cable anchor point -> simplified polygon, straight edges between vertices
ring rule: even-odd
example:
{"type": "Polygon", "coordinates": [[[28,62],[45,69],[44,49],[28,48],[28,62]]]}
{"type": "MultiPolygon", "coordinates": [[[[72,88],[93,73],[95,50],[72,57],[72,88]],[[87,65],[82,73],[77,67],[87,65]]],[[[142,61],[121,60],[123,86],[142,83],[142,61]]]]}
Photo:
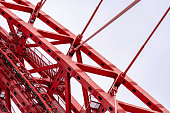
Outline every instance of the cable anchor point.
{"type": "Polygon", "coordinates": [[[39,12],[46,1],[47,0],[40,0],[42,1],[38,2],[34,10],[33,11],[29,20],[29,23],[33,24],[34,23],[37,16],[38,16],[39,12]]]}
{"type": "MultiPolygon", "coordinates": [[[[76,38],[71,46],[69,54],[71,56],[73,56],[77,49],[75,49],[75,48],[80,45],[80,42],[83,36],[79,34],[76,38]]],[[[80,46],[79,48],[81,48],[80,46]]]]}

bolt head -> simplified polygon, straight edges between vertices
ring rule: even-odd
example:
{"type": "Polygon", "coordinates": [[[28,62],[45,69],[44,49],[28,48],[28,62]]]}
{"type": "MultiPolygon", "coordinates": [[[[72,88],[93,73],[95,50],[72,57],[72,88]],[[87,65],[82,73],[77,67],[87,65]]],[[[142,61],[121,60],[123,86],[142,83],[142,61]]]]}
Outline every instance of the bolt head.
{"type": "Polygon", "coordinates": [[[12,36],[13,35],[12,32],[9,32],[9,35],[12,36]]]}
{"type": "Polygon", "coordinates": [[[34,23],[34,20],[32,19],[31,18],[30,23],[34,23]]]}

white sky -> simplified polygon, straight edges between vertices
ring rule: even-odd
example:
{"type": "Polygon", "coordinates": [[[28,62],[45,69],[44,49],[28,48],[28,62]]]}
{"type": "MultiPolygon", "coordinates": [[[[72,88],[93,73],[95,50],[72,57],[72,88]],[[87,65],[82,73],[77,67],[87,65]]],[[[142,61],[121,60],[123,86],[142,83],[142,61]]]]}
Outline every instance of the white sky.
{"type": "MultiPolygon", "coordinates": [[[[140,2],[117,20],[99,34],[89,41],[88,44],[101,54],[120,69],[124,71],[139,49],[144,42],[152,31],[158,22],[170,5],[170,0],[141,0],[140,2]]],[[[161,104],[169,110],[170,110],[170,102],[167,100],[170,100],[170,87],[169,83],[170,77],[169,71],[170,65],[170,12],[166,17],[153,36],[137,60],[129,71],[128,76],[136,82],[146,91],[152,96],[161,104]]],[[[87,22],[95,8],[99,2],[99,0],[48,0],[45,4],[42,9],[45,12],[61,24],[72,32],[77,35],[82,31],[87,22]]],[[[104,0],[99,10],[87,31],[85,33],[83,40],[87,38],[93,33],[117,14],[134,0],[104,0]]],[[[133,96],[133,94],[128,91],[123,87],[120,87],[118,94],[118,99],[127,102],[145,107],[142,103],[133,96]]],[[[98,85],[107,91],[110,87],[113,81],[114,80],[98,77],[92,77],[98,85]]],[[[78,100],[82,105],[82,97],[77,95],[77,90],[73,89],[74,83],[72,85],[73,93],[72,91],[73,96],[77,96],[78,100]]],[[[38,22],[34,25],[47,30],[49,29],[42,24],[38,22]]],[[[41,0],[29,0],[34,4],[41,0]]],[[[88,59],[86,59],[85,62],[90,63],[88,59]]],[[[0,23],[1,27],[5,24],[0,23]]],[[[25,13],[17,13],[23,15],[25,13]]],[[[29,18],[23,17],[27,20],[29,18]]],[[[81,95],[81,90],[79,92],[81,95]]]]}

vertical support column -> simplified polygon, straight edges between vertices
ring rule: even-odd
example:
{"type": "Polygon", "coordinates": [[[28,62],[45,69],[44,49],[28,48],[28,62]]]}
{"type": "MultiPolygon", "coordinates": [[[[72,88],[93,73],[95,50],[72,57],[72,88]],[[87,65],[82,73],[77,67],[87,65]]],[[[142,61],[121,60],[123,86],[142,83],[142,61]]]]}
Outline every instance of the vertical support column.
{"type": "Polygon", "coordinates": [[[11,111],[11,107],[10,94],[10,90],[7,88],[6,87],[5,94],[5,101],[7,106],[9,110],[10,111],[11,111]]]}
{"type": "Polygon", "coordinates": [[[87,90],[83,87],[82,88],[84,99],[86,111],[87,113],[91,113],[90,109],[91,108],[87,106],[90,106],[89,103],[90,105],[89,101],[88,94],[87,90]]]}
{"type": "MultiPolygon", "coordinates": [[[[88,107],[90,103],[89,100],[88,94],[87,90],[83,87],[82,88],[84,100],[86,111],[87,113],[91,113],[91,111],[89,107],[88,107]]],[[[79,48],[76,52],[77,61],[78,63],[82,63],[83,62],[82,59],[81,52],[79,48]]]]}
{"type": "Polygon", "coordinates": [[[66,113],[71,113],[71,93],[70,80],[70,75],[68,72],[67,75],[65,77],[65,97],[66,101],[65,99],[66,105],[66,113]]]}

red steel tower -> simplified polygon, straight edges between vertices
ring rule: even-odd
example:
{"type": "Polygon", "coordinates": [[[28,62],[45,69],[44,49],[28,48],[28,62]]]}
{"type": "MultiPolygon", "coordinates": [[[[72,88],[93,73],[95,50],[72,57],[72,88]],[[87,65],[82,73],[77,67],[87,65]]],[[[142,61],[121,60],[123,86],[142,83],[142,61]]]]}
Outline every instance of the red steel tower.
{"type": "Polygon", "coordinates": [[[141,113],[169,113],[169,111],[145,91],[135,82],[130,78],[126,74],[137,58],[158,27],[170,10],[170,6],[158,23],[153,31],[138,52],[132,61],[124,72],[120,70],[114,65],[103,57],[90,46],[86,42],[97,34],[130,9],[141,0],[135,0],[128,6],[107,23],[92,35],[84,41],[82,39],[83,35],[99,8],[103,1],[101,0],[95,10],[81,34],[77,36],[64,27],[41,10],[42,7],[46,0],[42,0],[35,6],[26,0],[12,0],[16,3],[11,2],[7,2],[4,0],[0,0],[0,13],[3,18],[5,18],[11,31],[7,32],[4,28],[0,27],[0,85],[0,91],[1,95],[0,100],[0,113],[5,112],[12,113],[11,101],[13,101],[20,111],[24,113],[65,113],[63,112],[69,113],[73,112],[78,113],[102,113],[108,111],[112,113],[124,113],[128,112],[141,113]],[[116,94],[120,85],[123,85],[145,104],[151,109],[145,108],[120,101],[116,99],[116,94]],[[107,93],[89,77],[88,73],[111,78],[115,80],[107,93]],[[70,79],[75,77],[75,80],[81,84],[84,100],[84,104],[83,106],[71,95],[71,86],[70,79]],[[55,31],[55,32],[46,31],[41,29],[38,29],[33,26],[37,18],[43,22],[55,31]],[[28,13],[30,13],[30,17],[27,23],[13,13],[10,9],[28,13]],[[63,44],[71,44],[67,54],[65,54],[53,45],[61,45],[63,44]],[[98,67],[83,63],[82,53],[98,64],[98,67]],[[26,68],[25,63],[26,61],[32,68],[30,69],[26,68]],[[74,55],[76,57],[76,61],[72,60],[74,55]],[[38,48],[42,48],[40,52],[38,48]],[[48,40],[52,38],[52,41],[48,40]]]}

